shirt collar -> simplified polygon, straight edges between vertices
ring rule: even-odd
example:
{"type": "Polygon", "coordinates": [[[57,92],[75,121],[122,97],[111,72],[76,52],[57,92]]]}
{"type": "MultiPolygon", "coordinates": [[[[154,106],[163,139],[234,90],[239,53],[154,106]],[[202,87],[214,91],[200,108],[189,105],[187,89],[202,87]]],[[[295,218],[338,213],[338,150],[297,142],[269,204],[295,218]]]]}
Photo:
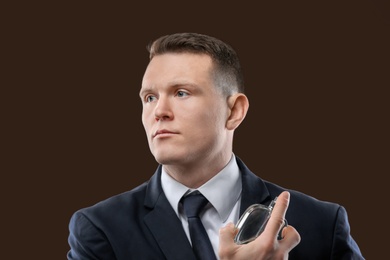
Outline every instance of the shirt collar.
{"type": "MultiPolygon", "coordinates": [[[[218,213],[223,223],[229,216],[234,206],[240,197],[242,186],[239,169],[236,160],[234,153],[229,162],[220,172],[207,182],[197,189],[201,193],[206,197],[218,213]]],[[[191,191],[191,189],[173,179],[162,167],[162,173],[161,177],[162,187],[167,198],[177,215],[179,215],[179,202],[183,195],[191,191]]]]}

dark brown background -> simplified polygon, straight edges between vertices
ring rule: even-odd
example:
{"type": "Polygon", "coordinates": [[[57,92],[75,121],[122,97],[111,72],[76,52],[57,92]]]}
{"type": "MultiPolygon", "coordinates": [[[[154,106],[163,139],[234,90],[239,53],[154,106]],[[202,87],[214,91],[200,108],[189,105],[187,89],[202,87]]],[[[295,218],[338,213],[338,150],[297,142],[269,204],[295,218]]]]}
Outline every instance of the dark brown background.
{"type": "Polygon", "coordinates": [[[254,4],[185,2],[148,4],[84,4],[76,3],[19,5],[9,9],[13,13],[7,18],[4,42],[8,43],[5,75],[11,80],[7,84],[12,100],[6,108],[5,124],[7,131],[4,161],[7,166],[3,197],[5,235],[10,259],[64,259],[67,251],[68,222],[74,211],[135,187],[150,178],[157,166],[149,151],[141,122],[141,105],[138,94],[143,73],[148,61],[145,45],[151,40],[168,33],[190,31],[213,35],[231,44],[237,51],[241,59],[250,105],[248,116],[236,133],[234,150],[257,175],[288,188],[299,190],[323,200],[334,201],[346,207],[352,228],[351,232],[367,259],[379,259],[386,248],[384,230],[388,217],[385,213],[388,186],[384,178],[389,172],[388,119],[389,57],[389,5],[378,1],[333,1],[325,3],[305,3],[292,1],[254,4]]]}

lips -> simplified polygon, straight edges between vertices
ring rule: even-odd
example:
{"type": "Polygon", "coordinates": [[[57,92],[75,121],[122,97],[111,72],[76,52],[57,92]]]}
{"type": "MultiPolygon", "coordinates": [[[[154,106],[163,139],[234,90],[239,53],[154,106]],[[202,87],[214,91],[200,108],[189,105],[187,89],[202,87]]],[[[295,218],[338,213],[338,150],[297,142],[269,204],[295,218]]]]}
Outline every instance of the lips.
{"type": "Polygon", "coordinates": [[[153,134],[153,138],[159,135],[170,134],[175,134],[177,133],[164,129],[160,129],[162,130],[158,130],[153,134]]]}

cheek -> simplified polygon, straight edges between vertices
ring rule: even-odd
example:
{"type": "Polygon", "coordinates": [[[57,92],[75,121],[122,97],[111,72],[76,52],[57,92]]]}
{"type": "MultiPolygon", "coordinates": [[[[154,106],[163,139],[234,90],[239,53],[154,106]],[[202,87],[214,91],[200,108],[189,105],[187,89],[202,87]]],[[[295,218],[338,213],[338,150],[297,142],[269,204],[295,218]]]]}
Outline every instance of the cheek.
{"type": "Polygon", "coordinates": [[[146,129],[146,119],[144,113],[142,113],[141,118],[142,123],[145,129],[146,129]]]}
{"type": "Polygon", "coordinates": [[[146,131],[150,128],[151,122],[150,124],[150,119],[147,115],[147,114],[143,112],[141,118],[144,129],[146,131]]]}
{"type": "Polygon", "coordinates": [[[195,122],[204,132],[202,133],[208,133],[212,135],[218,134],[219,133],[224,129],[225,125],[225,114],[224,114],[218,109],[211,109],[201,114],[196,118],[197,122],[195,122]]]}
{"type": "Polygon", "coordinates": [[[220,106],[210,106],[207,112],[207,116],[206,120],[212,125],[220,127],[224,127],[224,126],[226,119],[226,110],[222,108],[221,104],[220,106]]]}

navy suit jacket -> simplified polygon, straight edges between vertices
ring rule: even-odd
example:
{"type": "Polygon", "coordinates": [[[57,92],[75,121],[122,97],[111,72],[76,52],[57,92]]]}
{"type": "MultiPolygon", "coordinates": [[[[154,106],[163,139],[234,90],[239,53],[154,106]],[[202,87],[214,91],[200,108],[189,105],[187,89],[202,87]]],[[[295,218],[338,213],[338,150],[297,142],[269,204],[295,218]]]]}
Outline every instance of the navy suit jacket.
{"type": "MultiPolygon", "coordinates": [[[[149,181],[130,191],[114,196],[87,208],[82,209],[74,213],[69,224],[70,233],[68,239],[70,246],[70,250],[67,255],[68,259],[96,259],[109,260],[113,259],[124,260],[135,259],[139,260],[158,259],[196,260],[189,242],[179,219],[172,208],[163,192],[161,184],[161,165],[149,181]]],[[[289,224],[295,227],[301,236],[301,242],[289,253],[289,259],[307,259],[311,260],[326,259],[363,259],[358,246],[350,235],[350,229],[346,211],[342,206],[332,203],[320,201],[297,191],[290,190],[290,204],[286,214],[286,218],[289,224]]],[[[264,181],[251,172],[238,157],[237,160],[242,176],[242,193],[240,215],[249,206],[256,203],[269,204],[271,200],[286,189],[271,183],[264,181]]]]}

